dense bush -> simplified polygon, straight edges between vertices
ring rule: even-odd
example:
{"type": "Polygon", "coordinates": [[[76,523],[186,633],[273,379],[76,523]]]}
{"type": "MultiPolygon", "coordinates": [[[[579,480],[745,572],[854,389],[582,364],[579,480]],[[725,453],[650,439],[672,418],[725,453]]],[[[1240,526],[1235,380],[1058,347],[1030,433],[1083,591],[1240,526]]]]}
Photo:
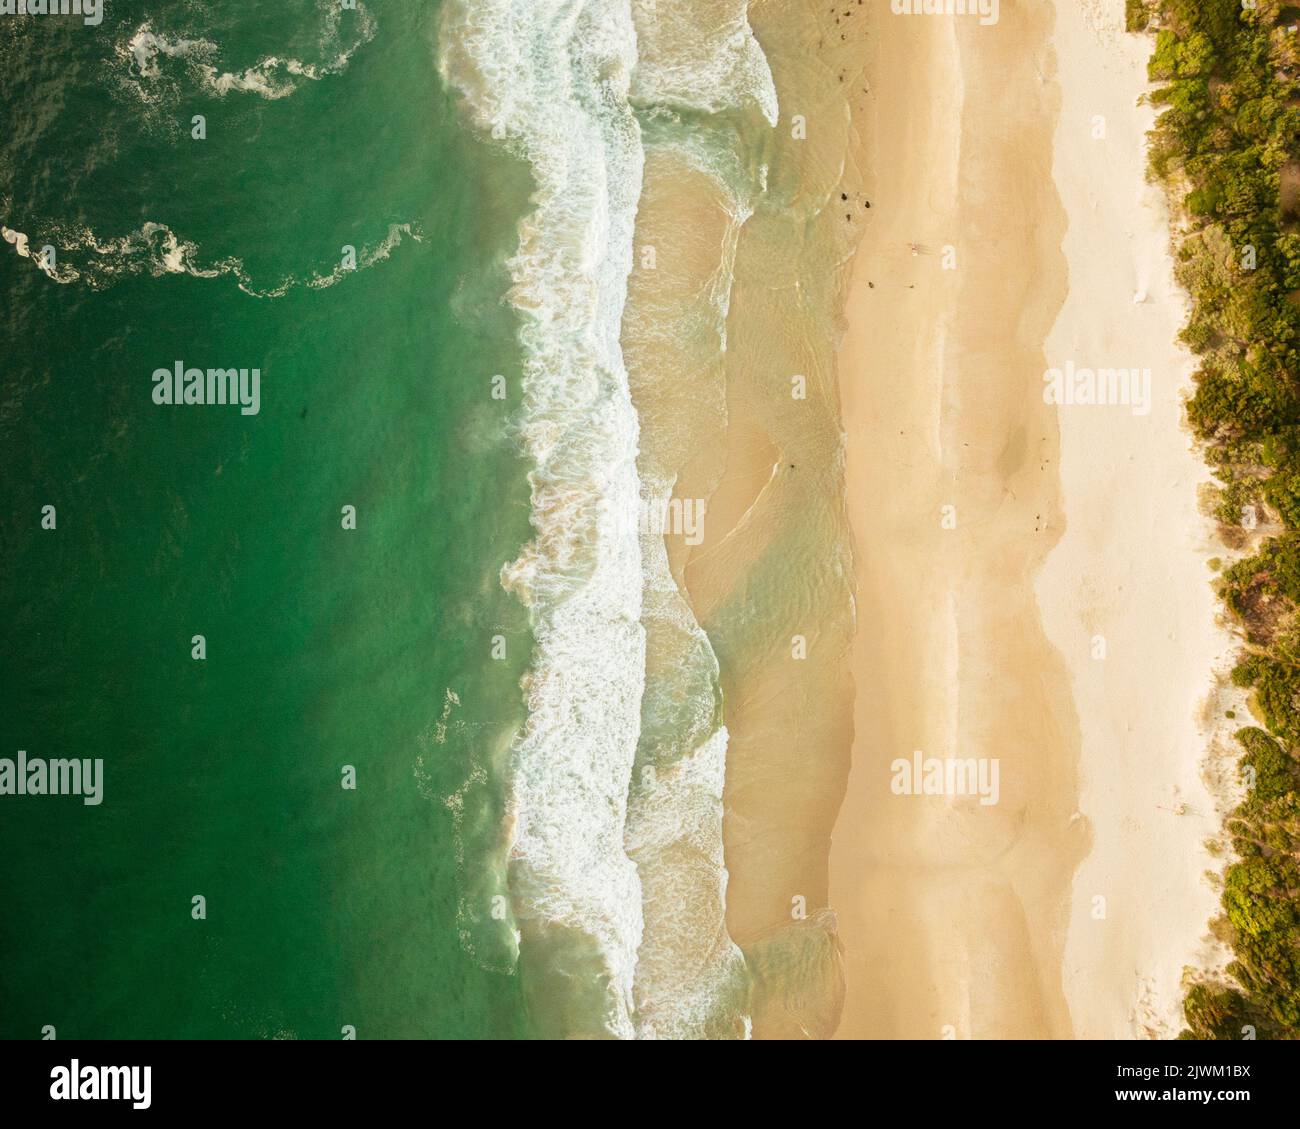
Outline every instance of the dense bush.
{"type": "Polygon", "coordinates": [[[1216,512],[1221,521],[1251,530],[1261,521],[1274,536],[1224,573],[1224,602],[1240,623],[1249,649],[1233,672],[1234,683],[1252,690],[1256,711],[1267,727],[1238,731],[1248,795],[1227,821],[1237,858],[1224,874],[1223,909],[1235,956],[1227,983],[1198,984],[1185,997],[1186,1039],[1300,1038],[1300,738],[1300,404],[1300,49],[1300,37],[1284,24],[1279,0],[1260,0],[1252,11],[1236,0],[1129,0],[1126,19],[1131,30],[1158,25],[1150,67],[1159,115],[1151,137],[1150,172],[1166,186],[1186,228],[1177,255],[1176,276],[1191,296],[1192,311],[1182,339],[1202,358],[1187,416],[1223,486],[1216,512]]]}

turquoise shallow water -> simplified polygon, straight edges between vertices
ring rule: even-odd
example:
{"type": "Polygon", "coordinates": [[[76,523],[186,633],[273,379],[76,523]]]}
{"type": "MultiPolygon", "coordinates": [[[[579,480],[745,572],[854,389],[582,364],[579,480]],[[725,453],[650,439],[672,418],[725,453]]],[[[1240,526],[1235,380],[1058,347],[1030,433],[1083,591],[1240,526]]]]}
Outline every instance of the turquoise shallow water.
{"type": "Polygon", "coordinates": [[[438,6],[372,0],[373,35],[339,68],[274,99],[246,89],[217,94],[184,59],[156,58],[157,77],[141,83],[117,50],[148,21],[154,34],[211,41],[202,63],[236,75],[272,54],[323,64],[358,39],[356,13],[343,13],[333,40],[322,8],[308,0],[267,6],[110,1],[100,28],[44,19],[0,26],[0,75],[7,128],[0,135],[0,201],[6,226],[53,245],[82,277],[61,285],[0,244],[0,445],[5,465],[0,497],[0,756],[104,758],[105,798],[97,808],[70,797],[0,797],[0,1036],[34,1038],[47,1023],[63,1037],[338,1037],[348,1023],[363,1037],[485,1037],[529,1034],[516,978],[491,969],[509,959],[508,927],[486,911],[501,873],[499,757],[523,716],[518,681],[529,654],[526,615],[496,579],[528,534],[527,482],[506,422],[517,405],[517,350],[503,267],[529,187],[519,168],[469,136],[432,63],[438,6]],[[245,417],[229,406],[155,406],[150,373],[179,359],[193,365],[261,368],[261,413],[245,417]],[[168,225],[201,270],[237,256],[243,266],[208,277],[134,269],[153,257],[143,242],[101,255],[84,245],[83,224],[103,247],[151,222],[168,225]],[[275,299],[244,293],[332,273],[344,244],[374,249],[397,223],[413,225],[387,257],[323,289],[296,285],[275,299]],[[493,373],[507,375],[508,400],[490,398],[493,373]],[[340,788],[342,765],[356,766],[357,791],[340,788]],[[207,117],[207,139],[190,138],[192,114],[207,117]],[[191,659],[193,634],[206,635],[207,660],[191,659]],[[341,506],[357,507],[356,531],[341,528],[341,506]],[[39,528],[45,504],[57,506],[57,529],[39,528]],[[207,898],[207,920],[191,919],[193,895],[207,898]],[[505,639],[505,659],[491,658],[493,636],[505,639]]]}

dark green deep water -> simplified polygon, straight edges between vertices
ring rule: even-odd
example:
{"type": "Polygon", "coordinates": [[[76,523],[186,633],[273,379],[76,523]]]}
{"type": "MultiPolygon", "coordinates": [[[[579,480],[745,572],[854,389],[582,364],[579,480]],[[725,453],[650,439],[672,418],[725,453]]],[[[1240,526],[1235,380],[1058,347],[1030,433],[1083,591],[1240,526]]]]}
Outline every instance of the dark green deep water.
{"type": "MultiPolygon", "coordinates": [[[[0,30],[0,220],[40,245],[83,223],[105,242],[157,221],[196,246],[200,266],[237,256],[255,288],[332,271],[343,245],[374,246],[394,223],[412,223],[423,237],[325,290],[296,286],[279,298],[250,297],[229,272],[213,279],[140,271],[59,285],[0,243],[0,756],[103,758],[104,803],[88,808],[76,797],[0,796],[0,1037],[37,1038],[47,1023],[62,1037],[337,1037],[347,1023],[362,1037],[500,1037],[528,1034],[515,978],[480,966],[500,954],[502,924],[457,924],[462,897],[476,918],[493,878],[461,873],[449,796],[492,761],[523,717],[518,681],[529,651],[525,614],[496,578],[528,533],[525,470],[508,437],[518,363],[503,271],[528,190],[522,174],[468,134],[436,74],[436,3],[369,0],[376,32],[343,69],[273,101],[249,92],[207,93],[182,61],[163,60],[154,106],[132,94],[116,51],[149,16],[154,32],[205,37],[219,45],[219,67],[236,73],[270,54],[319,61],[322,12],[313,0],[268,4],[107,1],[103,23],[8,17],[0,30]],[[262,412],[246,417],[233,407],[154,405],[151,373],[178,360],[197,367],[260,367],[262,412]],[[491,374],[508,374],[510,401],[490,399],[491,374]],[[507,660],[490,660],[492,635],[507,637],[507,660]],[[194,113],[207,116],[207,140],[190,139],[194,113]],[[341,529],[342,505],[357,506],[358,529],[341,529]],[[357,767],[357,791],[340,787],[342,765],[357,767]],[[191,659],[191,636],[206,636],[207,660],[191,659]],[[40,528],[45,504],[57,506],[57,529],[40,528]],[[193,895],[206,897],[207,920],[191,918],[193,895]]],[[[464,857],[489,858],[499,839],[500,794],[483,771],[464,795],[464,857]]],[[[71,248],[61,261],[94,269],[95,254],[71,248]]]]}

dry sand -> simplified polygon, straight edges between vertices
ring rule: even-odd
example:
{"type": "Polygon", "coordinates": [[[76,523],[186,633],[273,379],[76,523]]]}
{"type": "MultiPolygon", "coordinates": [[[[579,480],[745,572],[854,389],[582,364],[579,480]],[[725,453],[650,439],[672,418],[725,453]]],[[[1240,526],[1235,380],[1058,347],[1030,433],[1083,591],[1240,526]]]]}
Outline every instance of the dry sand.
{"type": "Polygon", "coordinates": [[[1202,937],[1215,904],[1201,842],[1213,830],[1212,805],[1198,774],[1205,744],[1193,718],[1226,641],[1217,631],[1195,492],[1202,470],[1181,429],[1178,389],[1190,366],[1172,342],[1183,313],[1170,277],[1165,216],[1142,178],[1147,111],[1137,109],[1150,41],[1121,34],[1123,0],[1052,5],[1042,0],[1004,0],[998,24],[986,28],[970,17],[899,17],[875,3],[866,163],[874,175],[873,222],[857,257],[839,359],[858,594],[856,733],[847,794],[833,836],[829,885],[844,947],[847,993],[840,1037],[1097,1037],[1174,1031],[1182,964],[1204,957],[1202,937]],[[1043,371],[1071,359],[1079,366],[1152,368],[1155,404],[1145,417],[1119,406],[1057,407],[1043,403],[1043,371]],[[998,760],[1000,800],[892,794],[890,763],[920,750],[927,756],[998,760]],[[1093,140],[1094,113],[1106,116],[1105,140],[1093,140]],[[1094,659],[1097,636],[1106,636],[1106,659],[1094,659]]]}
{"type": "Polygon", "coordinates": [[[1196,510],[1197,485],[1209,476],[1183,428],[1182,396],[1195,361],[1174,339],[1185,320],[1185,299],[1172,278],[1164,195],[1145,181],[1144,138],[1155,112],[1135,104],[1143,90],[1151,40],[1123,33],[1121,0],[1058,5],[1057,49],[1064,102],[1056,139],[1055,181],[1071,221],[1063,244],[1070,271],[1070,294],[1047,343],[1050,363],[1151,369],[1152,411],[1142,417],[1120,408],[1066,407],[1060,413],[1066,533],[1040,575],[1037,590],[1048,635],[1067,659],[1082,736],[1080,807],[1092,826],[1094,846],[1075,877],[1063,977],[1075,1031],[1083,1037],[1173,1036],[1180,1027],[1182,969],[1219,963],[1224,952],[1204,938],[1218,899],[1204,872],[1219,869],[1202,845],[1220,830],[1214,802],[1201,777],[1206,740],[1196,710],[1233,646],[1229,635],[1215,626],[1216,607],[1206,560],[1216,554],[1209,525],[1196,510]]]}

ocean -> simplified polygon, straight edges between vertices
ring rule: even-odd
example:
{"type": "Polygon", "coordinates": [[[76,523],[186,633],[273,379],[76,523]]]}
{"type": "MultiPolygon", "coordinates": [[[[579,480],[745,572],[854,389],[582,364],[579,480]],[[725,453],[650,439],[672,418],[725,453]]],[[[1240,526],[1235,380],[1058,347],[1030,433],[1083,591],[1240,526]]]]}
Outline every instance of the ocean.
{"type": "Polygon", "coordinates": [[[0,139],[2,224],[56,250],[56,280],[0,244],[4,329],[0,446],[4,452],[1,748],[35,757],[104,757],[105,797],[97,808],[68,797],[5,797],[1,811],[0,1035],[37,1038],[48,1024],[62,1037],[343,1037],[516,1037],[529,1032],[513,962],[511,925],[479,907],[504,888],[502,759],[525,714],[518,683],[532,646],[526,612],[497,579],[529,534],[526,466],[513,436],[521,364],[514,313],[500,301],[530,183],[516,161],[474,137],[436,71],[437,6],[375,0],[348,12],[311,0],[255,5],[111,1],[98,28],[68,17],[0,20],[0,72],[9,127],[0,139]],[[151,374],[175,365],[261,369],[261,409],[153,403],[151,374]],[[357,270],[340,272],[346,246],[357,249],[357,270]],[[206,118],[206,138],[193,138],[193,115],[206,118]],[[55,506],[55,529],[41,528],[45,505],[55,506]],[[194,919],[193,896],[206,898],[206,919],[194,919]]]}
{"type": "Polygon", "coordinates": [[[103,804],[66,796],[0,796],[0,1036],[336,1038],[749,1037],[759,1011],[821,1030],[837,1015],[838,956],[825,891],[825,843],[844,780],[843,663],[852,617],[837,401],[831,376],[837,285],[851,245],[839,199],[849,116],[830,65],[806,66],[817,22],[762,6],[774,67],[750,24],[747,0],[670,4],[641,0],[288,0],[275,6],[109,0],[99,26],[70,17],[0,19],[0,67],[10,128],[0,136],[0,268],[6,348],[0,385],[3,756],[104,758],[103,804]],[[702,545],[646,515],[708,513],[712,531],[702,545]],[[835,124],[804,146],[803,119],[780,109],[786,93],[835,124]],[[257,410],[222,393],[233,370],[258,383],[257,410]],[[735,468],[753,455],[768,484],[756,497],[735,468]]]}

